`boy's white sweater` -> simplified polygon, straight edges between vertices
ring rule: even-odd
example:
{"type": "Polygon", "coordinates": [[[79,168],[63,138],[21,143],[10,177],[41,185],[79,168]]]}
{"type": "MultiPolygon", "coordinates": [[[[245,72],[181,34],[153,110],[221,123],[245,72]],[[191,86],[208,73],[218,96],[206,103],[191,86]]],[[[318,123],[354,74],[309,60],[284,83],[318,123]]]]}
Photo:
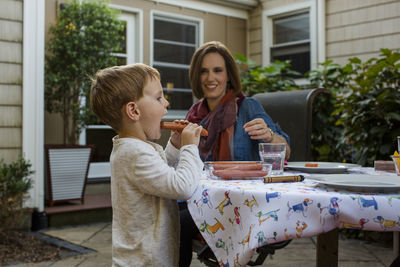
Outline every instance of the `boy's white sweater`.
{"type": "Polygon", "coordinates": [[[199,182],[203,167],[203,163],[199,156],[198,146],[192,145],[187,145],[178,150],[168,142],[165,153],[160,145],[131,138],[120,138],[116,135],[113,139],[113,148],[110,161],[111,165],[111,188],[113,215],[112,229],[113,259],[113,266],[178,266],[179,256],[179,234],[180,230],[178,209],[176,199],[186,200],[192,195],[199,182]]]}

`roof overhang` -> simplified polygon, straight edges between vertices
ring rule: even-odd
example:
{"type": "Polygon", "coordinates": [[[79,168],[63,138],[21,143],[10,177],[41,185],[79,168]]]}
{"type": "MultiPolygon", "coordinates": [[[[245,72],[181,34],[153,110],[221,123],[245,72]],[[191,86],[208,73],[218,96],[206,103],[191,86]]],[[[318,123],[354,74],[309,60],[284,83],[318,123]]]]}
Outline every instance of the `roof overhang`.
{"type": "Polygon", "coordinates": [[[248,19],[248,11],[255,7],[259,4],[259,0],[150,0],[159,3],[160,3],[198,10],[205,12],[234,17],[244,19],[248,19]]]}

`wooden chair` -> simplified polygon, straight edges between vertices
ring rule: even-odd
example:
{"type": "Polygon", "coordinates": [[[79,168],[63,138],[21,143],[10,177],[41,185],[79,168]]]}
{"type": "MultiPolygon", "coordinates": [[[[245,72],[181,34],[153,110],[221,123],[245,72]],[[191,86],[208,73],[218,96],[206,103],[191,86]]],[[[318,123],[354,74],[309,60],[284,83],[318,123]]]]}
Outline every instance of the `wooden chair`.
{"type": "Polygon", "coordinates": [[[299,90],[260,93],[253,96],[256,99],[261,103],[265,111],[275,122],[279,124],[283,131],[289,135],[291,151],[290,161],[307,161],[311,160],[311,144],[312,122],[312,106],[315,99],[318,95],[323,94],[329,95],[329,90],[320,88],[315,89],[299,90]]]}

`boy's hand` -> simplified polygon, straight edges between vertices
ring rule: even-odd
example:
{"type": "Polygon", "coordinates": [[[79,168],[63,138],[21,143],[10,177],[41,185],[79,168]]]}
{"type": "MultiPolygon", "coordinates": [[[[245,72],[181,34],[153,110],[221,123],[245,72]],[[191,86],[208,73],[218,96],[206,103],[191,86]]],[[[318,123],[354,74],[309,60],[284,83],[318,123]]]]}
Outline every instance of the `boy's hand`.
{"type": "Polygon", "coordinates": [[[183,129],[183,130],[181,134],[181,146],[187,145],[194,144],[197,146],[199,145],[200,136],[201,130],[202,132],[203,127],[196,124],[190,123],[183,129]]]}
{"type": "MultiPolygon", "coordinates": [[[[181,145],[181,133],[182,132],[174,130],[176,131],[171,131],[170,141],[175,148],[180,149],[181,145]]],[[[174,120],[174,122],[184,122],[188,123],[188,121],[184,120],[174,120]]]]}

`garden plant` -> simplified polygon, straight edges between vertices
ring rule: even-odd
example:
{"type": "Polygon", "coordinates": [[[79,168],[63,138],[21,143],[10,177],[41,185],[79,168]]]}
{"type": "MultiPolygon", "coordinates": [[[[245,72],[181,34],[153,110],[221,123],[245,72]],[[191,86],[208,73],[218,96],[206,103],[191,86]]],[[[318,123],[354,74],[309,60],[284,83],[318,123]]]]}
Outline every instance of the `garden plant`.
{"type": "Polygon", "coordinates": [[[118,11],[110,7],[103,1],[74,1],[64,4],[58,15],[56,24],[50,27],[50,37],[46,47],[47,51],[45,61],[45,98],[46,110],[51,113],[60,113],[63,120],[64,144],[76,144],[81,129],[89,123],[93,123],[96,119],[91,110],[85,102],[89,95],[91,77],[100,69],[117,64],[117,58],[111,54],[120,51],[123,38],[121,34],[124,27],[123,23],[118,19],[118,11]]]}

